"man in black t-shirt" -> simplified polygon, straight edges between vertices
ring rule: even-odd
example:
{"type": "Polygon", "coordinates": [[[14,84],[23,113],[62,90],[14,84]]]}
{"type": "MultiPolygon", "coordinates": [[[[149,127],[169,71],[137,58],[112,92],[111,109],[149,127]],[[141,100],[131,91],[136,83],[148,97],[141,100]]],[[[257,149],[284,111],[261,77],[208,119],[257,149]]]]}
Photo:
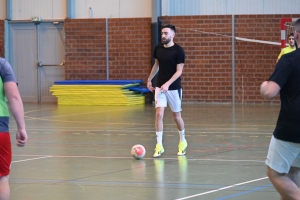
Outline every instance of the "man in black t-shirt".
{"type": "Polygon", "coordinates": [[[161,34],[162,44],[160,44],[155,47],[153,57],[155,58],[155,62],[152,69],[147,81],[147,86],[150,91],[155,91],[155,98],[156,116],[155,125],[157,140],[155,151],[153,157],[159,157],[165,151],[162,144],[163,128],[163,122],[164,110],[168,103],[172,111],[173,118],[176,124],[179,133],[180,139],[178,146],[178,151],[177,155],[185,155],[187,146],[187,142],[185,138],[185,133],[184,122],[181,116],[181,106],[182,92],[181,81],[180,76],[181,76],[185,60],[185,53],[182,47],[172,41],[176,32],[175,26],[171,25],[162,26],[161,34]],[[158,72],[157,80],[155,89],[152,85],[152,79],[158,72]]]}
{"type": "MultiPolygon", "coordinates": [[[[267,166],[267,174],[277,191],[279,192],[283,199],[289,199],[300,200],[300,192],[299,188],[300,182],[300,108],[300,48],[288,54],[283,55],[277,63],[274,71],[269,80],[262,83],[260,90],[262,96],[268,99],[272,99],[280,92],[281,107],[275,130],[274,130],[269,149],[266,161],[267,166]]],[[[297,43],[300,44],[300,18],[294,23],[294,37],[297,43]]]]}

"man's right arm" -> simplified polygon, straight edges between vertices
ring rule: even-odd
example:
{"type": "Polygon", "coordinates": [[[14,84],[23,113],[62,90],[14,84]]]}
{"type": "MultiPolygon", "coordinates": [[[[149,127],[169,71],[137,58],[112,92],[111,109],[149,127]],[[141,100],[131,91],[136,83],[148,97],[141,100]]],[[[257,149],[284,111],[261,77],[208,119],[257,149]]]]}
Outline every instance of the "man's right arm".
{"type": "Polygon", "coordinates": [[[276,82],[270,81],[265,81],[261,84],[260,88],[260,92],[262,96],[266,99],[271,99],[275,97],[279,92],[281,88],[280,87],[276,82]]]}
{"type": "Polygon", "coordinates": [[[24,146],[28,138],[25,125],[24,114],[24,110],[22,101],[18,90],[17,83],[12,81],[8,81],[10,82],[4,82],[4,88],[6,96],[8,100],[8,104],[11,112],[16,121],[18,130],[16,134],[16,138],[19,146],[24,146]]]}
{"type": "Polygon", "coordinates": [[[156,88],[152,87],[152,80],[155,75],[156,75],[159,70],[159,63],[157,59],[155,59],[155,62],[153,66],[150,74],[147,80],[147,88],[151,91],[155,91],[153,90],[156,88]]]}

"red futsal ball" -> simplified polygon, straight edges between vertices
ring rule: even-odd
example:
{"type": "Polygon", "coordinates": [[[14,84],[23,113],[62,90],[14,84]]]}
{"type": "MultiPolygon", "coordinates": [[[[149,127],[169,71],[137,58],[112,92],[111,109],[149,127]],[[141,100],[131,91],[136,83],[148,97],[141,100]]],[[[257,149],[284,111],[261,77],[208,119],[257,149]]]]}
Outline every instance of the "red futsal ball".
{"type": "Polygon", "coordinates": [[[143,158],[145,155],[146,151],[144,147],[142,145],[138,144],[136,145],[134,145],[131,150],[131,154],[134,158],[138,160],[143,158]]]}

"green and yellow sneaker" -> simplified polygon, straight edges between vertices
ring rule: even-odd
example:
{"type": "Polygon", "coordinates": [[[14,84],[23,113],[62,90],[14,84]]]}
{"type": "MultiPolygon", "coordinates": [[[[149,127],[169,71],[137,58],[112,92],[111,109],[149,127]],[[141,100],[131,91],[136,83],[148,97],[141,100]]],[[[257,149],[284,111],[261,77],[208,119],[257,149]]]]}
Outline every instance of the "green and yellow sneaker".
{"type": "Polygon", "coordinates": [[[179,142],[178,147],[178,151],[177,155],[181,156],[186,154],[187,142],[187,141],[183,142],[179,142]]]}
{"type": "Polygon", "coordinates": [[[153,157],[157,157],[161,156],[161,155],[164,151],[164,149],[162,145],[163,144],[156,144],[155,152],[153,156],[153,157]]]}

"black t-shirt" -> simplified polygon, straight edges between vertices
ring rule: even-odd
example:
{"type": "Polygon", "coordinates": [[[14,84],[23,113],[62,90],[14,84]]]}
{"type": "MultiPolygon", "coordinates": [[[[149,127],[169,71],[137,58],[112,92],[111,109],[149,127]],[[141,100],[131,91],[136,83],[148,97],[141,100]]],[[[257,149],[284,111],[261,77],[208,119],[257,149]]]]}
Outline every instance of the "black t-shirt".
{"type": "MultiPolygon", "coordinates": [[[[175,43],[174,45],[168,48],[166,48],[161,44],[160,44],[155,47],[153,57],[157,59],[159,63],[159,69],[158,73],[156,87],[160,87],[170,79],[176,72],[177,68],[177,64],[180,64],[185,62],[185,53],[182,47],[175,43]]],[[[172,83],[169,87],[169,90],[174,90],[181,89],[181,81],[180,77],[172,83]]]]}
{"type": "Polygon", "coordinates": [[[280,91],[281,107],[275,130],[274,131],[274,137],[281,140],[286,141],[297,143],[300,143],[300,49],[298,49],[293,52],[283,55],[277,64],[275,69],[273,73],[270,78],[270,81],[276,82],[280,86],[281,90],[280,91]]]}

